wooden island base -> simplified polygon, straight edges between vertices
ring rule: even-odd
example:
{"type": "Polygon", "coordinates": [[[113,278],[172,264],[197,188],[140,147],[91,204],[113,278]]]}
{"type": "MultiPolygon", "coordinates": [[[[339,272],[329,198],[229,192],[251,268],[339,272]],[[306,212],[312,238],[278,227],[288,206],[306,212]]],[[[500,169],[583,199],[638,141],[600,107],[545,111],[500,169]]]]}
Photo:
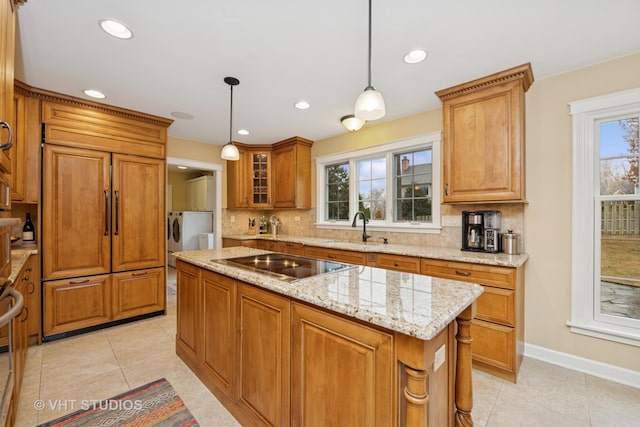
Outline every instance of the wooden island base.
{"type": "Polygon", "coordinates": [[[474,304],[468,307],[432,339],[424,340],[370,324],[275,293],[184,262],[179,259],[177,263],[178,272],[176,353],[242,425],[251,426],[418,426],[472,426],[471,343],[470,328],[474,304]]]}

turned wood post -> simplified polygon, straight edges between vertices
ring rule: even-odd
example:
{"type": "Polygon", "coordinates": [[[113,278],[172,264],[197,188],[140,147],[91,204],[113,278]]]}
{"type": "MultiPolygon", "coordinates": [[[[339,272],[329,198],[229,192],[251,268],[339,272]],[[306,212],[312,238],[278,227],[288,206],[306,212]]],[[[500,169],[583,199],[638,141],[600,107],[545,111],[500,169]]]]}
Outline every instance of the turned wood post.
{"type": "Polygon", "coordinates": [[[403,391],[403,394],[406,401],[406,426],[426,426],[428,423],[428,403],[429,399],[428,390],[428,371],[416,370],[406,366],[404,368],[406,376],[406,385],[403,391]]]}
{"type": "Polygon", "coordinates": [[[471,414],[473,404],[472,381],[472,370],[471,347],[472,340],[471,333],[471,323],[475,310],[475,302],[462,312],[456,319],[458,327],[458,331],[456,335],[457,347],[455,388],[455,403],[456,407],[455,422],[455,427],[469,427],[473,426],[473,422],[471,414]]]}

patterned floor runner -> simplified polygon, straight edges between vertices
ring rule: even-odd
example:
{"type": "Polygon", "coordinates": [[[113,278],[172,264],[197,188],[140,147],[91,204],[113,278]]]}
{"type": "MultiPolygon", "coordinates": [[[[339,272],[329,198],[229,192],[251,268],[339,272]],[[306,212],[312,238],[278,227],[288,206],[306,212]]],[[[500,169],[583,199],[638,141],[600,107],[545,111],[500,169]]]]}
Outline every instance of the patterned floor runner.
{"type": "Polygon", "coordinates": [[[119,427],[149,427],[153,426],[170,427],[195,427],[199,425],[169,382],[163,378],[103,401],[92,403],[88,407],[40,425],[37,427],[80,427],[93,426],[100,427],[104,426],[119,427]]]}

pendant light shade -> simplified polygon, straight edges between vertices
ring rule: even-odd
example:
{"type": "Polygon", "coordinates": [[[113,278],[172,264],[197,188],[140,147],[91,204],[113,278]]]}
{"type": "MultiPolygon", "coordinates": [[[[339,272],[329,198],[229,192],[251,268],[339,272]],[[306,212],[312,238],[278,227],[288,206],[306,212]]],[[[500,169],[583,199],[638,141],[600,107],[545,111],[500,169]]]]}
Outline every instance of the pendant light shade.
{"type": "Polygon", "coordinates": [[[364,91],[358,98],[355,105],[355,117],[359,119],[367,121],[376,120],[384,117],[386,112],[384,100],[381,93],[375,90],[371,83],[371,54],[372,50],[371,46],[372,20],[372,0],[369,0],[369,13],[368,52],[368,85],[364,90],[364,91]]]}
{"type": "Polygon", "coordinates": [[[384,100],[382,94],[374,89],[373,87],[368,87],[361,93],[356,102],[355,107],[355,117],[362,120],[369,121],[376,120],[382,118],[386,114],[384,100]]]}
{"type": "Polygon", "coordinates": [[[233,124],[233,86],[238,85],[240,81],[234,77],[225,77],[224,82],[230,86],[230,114],[229,137],[229,142],[223,146],[221,153],[221,158],[225,160],[235,161],[239,160],[239,151],[237,147],[233,144],[232,134],[233,124]]]}

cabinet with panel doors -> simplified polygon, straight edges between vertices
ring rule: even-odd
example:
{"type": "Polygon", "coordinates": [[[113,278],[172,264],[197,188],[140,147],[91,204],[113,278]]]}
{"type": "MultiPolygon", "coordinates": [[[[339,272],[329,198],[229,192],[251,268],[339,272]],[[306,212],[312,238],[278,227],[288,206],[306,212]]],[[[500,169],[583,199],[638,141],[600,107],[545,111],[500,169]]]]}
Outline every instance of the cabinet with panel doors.
{"type": "Polygon", "coordinates": [[[166,272],[165,221],[166,129],[171,120],[95,103],[30,87],[28,95],[41,101],[43,126],[41,246],[43,291],[43,337],[47,339],[56,335],[91,328],[145,315],[160,314],[165,311],[166,272]]]}
{"type": "Polygon", "coordinates": [[[443,142],[442,146],[443,168],[443,203],[525,202],[525,93],[533,82],[532,66],[528,63],[437,92],[443,103],[443,142]]]}

